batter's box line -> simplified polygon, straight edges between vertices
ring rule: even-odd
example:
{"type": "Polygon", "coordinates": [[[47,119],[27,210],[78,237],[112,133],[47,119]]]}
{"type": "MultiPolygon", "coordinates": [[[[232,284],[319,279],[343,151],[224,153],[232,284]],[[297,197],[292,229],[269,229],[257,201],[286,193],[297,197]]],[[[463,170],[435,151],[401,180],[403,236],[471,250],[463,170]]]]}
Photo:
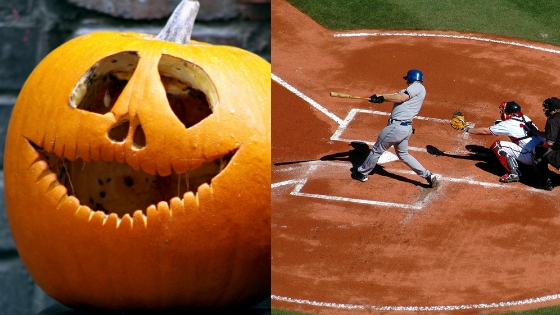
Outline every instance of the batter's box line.
{"type": "MultiPolygon", "coordinates": [[[[391,113],[387,112],[354,108],[350,110],[347,116],[339,125],[339,127],[331,137],[330,140],[335,141],[347,142],[358,141],[362,142],[371,146],[376,142],[364,141],[356,139],[347,139],[340,137],[345,131],[350,123],[354,120],[357,114],[362,113],[376,115],[389,116],[390,118],[391,113]]],[[[419,116],[415,116],[414,120],[415,119],[427,121],[431,121],[439,123],[449,123],[450,120],[429,117],[419,116]]],[[[426,152],[427,150],[425,148],[413,147],[412,146],[407,148],[412,151],[426,152]]],[[[465,154],[471,153],[466,151],[460,151],[456,153],[465,154]]],[[[474,124],[468,123],[471,128],[474,127],[474,124]]]]}
{"type": "MultiPolygon", "coordinates": [[[[358,203],[379,205],[384,202],[380,201],[349,198],[325,195],[301,193],[304,184],[307,182],[308,178],[299,178],[271,184],[271,189],[288,185],[297,185],[291,193],[291,195],[331,200],[335,200],[358,203]]],[[[436,173],[439,182],[449,182],[461,184],[466,184],[480,186],[487,188],[507,189],[511,189],[515,183],[493,183],[475,180],[471,178],[462,177],[458,178],[445,176],[436,173]]],[[[317,171],[320,167],[324,168],[333,166],[338,167],[348,167],[348,165],[342,162],[334,161],[310,161],[308,162],[302,162],[299,167],[308,168],[308,174],[312,171],[317,171]]],[[[410,208],[414,209],[426,203],[426,199],[413,205],[408,204],[390,203],[393,207],[406,208],[410,208]],[[404,205],[407,207],[397,206],[399,205],[404,205]]],[[[404,175],[416,175],[416,173],[410,170],[393,169],[386,169],[387,172],[404,175]]],[[[551,192],[531,187],[525,187],[520,189],[530,192],[535,192],[545,194],[550,194],[551,192]]],[[[292,166],[287,168],[288,171],[294,171],[296,167],[292,166]]],[[[282,172],[282,170],[277,171],[282,172]]],[[[368,185],[364,183],[363,185],[368,185]]]]}
{"type": "Polygon", "coordinates": [[[370,205],[385,207],[393,207],[405,209],[420,210],[424,207],[424,203],[420,202],[412,205],[410,204],[387,202],[373,200],[359,199],[344,197],[329,195],[302,193],[301,191],[303,187],[307,182],[308,179],[300,179],[298,180],[290,180],[283,182],[273,184],[271,188],[275,188],[286,185],[295,185],[294,189],[290,193],[290,195],[301,197],[313,198],[331,201],[336,201],[370,205]]]}

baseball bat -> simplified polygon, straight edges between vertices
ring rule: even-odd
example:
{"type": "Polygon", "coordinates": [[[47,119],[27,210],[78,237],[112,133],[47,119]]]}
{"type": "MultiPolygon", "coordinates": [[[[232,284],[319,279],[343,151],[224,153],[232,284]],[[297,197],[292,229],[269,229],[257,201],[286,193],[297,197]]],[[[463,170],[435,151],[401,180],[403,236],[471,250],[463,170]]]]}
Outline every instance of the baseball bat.
{"type": "Polygon", "coordinates": [[[345,98],[358,99],[362,99],[367,100],[371,99],[369,97],[365,97],[348,94],[336,92],[330,92],[330,96],[333,97],[345,98]]]}

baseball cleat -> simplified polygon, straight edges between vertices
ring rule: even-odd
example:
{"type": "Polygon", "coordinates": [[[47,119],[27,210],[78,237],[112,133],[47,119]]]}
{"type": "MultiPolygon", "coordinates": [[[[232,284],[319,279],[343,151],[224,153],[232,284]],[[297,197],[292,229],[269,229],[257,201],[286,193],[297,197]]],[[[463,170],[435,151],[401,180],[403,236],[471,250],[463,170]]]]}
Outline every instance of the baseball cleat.
{"type": "Polygon", "coordinates": [[[506,183],[515,182],[519,182],[520,180],[519,175],[515,174],[505,174],[498,180],[501,182],[506,183]]]}
{"type": "Polygon", "coordinates": [[[368,179],[367,175],[364,175],[356,171],[353,171],[351,175],[351,178],[363,182],[367,181],[368,179]]]}
{"type": "Polygon", "coordinates": [[[437,175],[431,174],[425,178],[427,180],[429,187],[430,188],[434,188],[436,187],[438,183],[438,180],[436,176],[437,175]]]}

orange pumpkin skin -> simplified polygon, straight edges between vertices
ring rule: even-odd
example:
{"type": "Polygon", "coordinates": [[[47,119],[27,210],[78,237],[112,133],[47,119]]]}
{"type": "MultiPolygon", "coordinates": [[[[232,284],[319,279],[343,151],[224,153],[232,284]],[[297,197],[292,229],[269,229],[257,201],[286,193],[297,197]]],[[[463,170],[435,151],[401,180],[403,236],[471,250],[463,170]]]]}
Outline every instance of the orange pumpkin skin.
{"type": "Polygon", "coordinates": [[[53,298],[70,307],[90,307],[114,309],[212,308],[230,306],[262,299],[270,295],[270,63],[251,53],[237,48],[194,42],[184,45],[157,40],[149,36],[131,33],[100,32],[81,36],[57,48],[38,65],[24,85],[14,108],[7,135],[4,166],[6,207],[10,226],[20,257],[36,283],[53,298]],[[127,165],[139,172],[161,176],[185,172],[224,155],[233,154],[228,165],[207,184],[202,184],[196,190],[127,214],[106,213],[87,206],[69,193],[69,188],[59,183],[59,175],[51,170],[38,148],[72,162],[80,158],[84,165],[98,160],[127,165]],[[124,52],[133,52],[139,56],[136,68],[110,112],[102,114],[81,110],[70,104],[78,82],[99,61],[124,52]],[[187,129],[172,112],[157,68],[162,59],[177,60],[197,71],[194,76],[205,74],[208,80],[202,83],[212,108],[212,114],[187,129]],[[115,141],[106,135],[124,116],[130,123],[130,132],[123,141],[115,141]],[[132,139],[133,129],[140,125],[145,135],[145,146],[137,148],[132,139]]]}

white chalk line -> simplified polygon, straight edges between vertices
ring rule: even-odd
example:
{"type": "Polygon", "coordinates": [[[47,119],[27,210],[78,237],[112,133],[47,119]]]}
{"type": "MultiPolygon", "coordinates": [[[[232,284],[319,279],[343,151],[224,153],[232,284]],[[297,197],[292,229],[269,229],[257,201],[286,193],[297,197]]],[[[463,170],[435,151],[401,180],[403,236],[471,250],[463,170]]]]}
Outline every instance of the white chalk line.
{"type": "MultiPolygon", "coordinates": [[[[542,297],[515,301],[492,303],[439,306],[382,306],[351,304],[344,304],[328,302],[321,302],[271,295],[271,299],[292,303],[348,310],[358,309],[363,310],[396,311],[447,311],[471,309],[483,309],[504,307],[533,304],[556,300],[560,299],[560,294],[555,294],[542,297]]],[[[499,40],[470,36],[423,33],[346,33],[344,34],[335,34],[334,37],[384,36],[434,37],[461,39],[489,42],[527,48],[551,53],[560,54],[560,51],[533,45],[524,44],[511,41],[499,40]]],[[[331,113],[326,109],[272,73],[272,78],[277,82],[319,110],[338,123],[339,127],[335,133],[342,134],[341,129],[345,129],[349,121],[343,120],[331,113]]],[[[482,183],[463,178],[459,179],[440,177],[443,180],[472,183],[482,183]]],[[[488,183],[483,184],[492,187],[505,187],[505,185],[488,183]]],[[[273,184],[272,189],[281,186],[291,181],[273,184]]],[[[533,188],[527,188],[528,190],[539,191],[533,188]]],[[[418,150],[418,148],[408,148],[414,150],[418,150]]]]}
{"type": "Polygon", "coordinates": [[[377,206],[388,207],[393,207],[405,209],[421,210],[423,208],[423,204],[421,202],[412,205],[410,204],[387,202],[371,200],[342,197],[338,196],[317,194],[303,193],[301,191],[303,187],[307,182],[307,178],[304,179],[290,180],[273,184],[271,188],[276,188],[281,186],[290,185],[295,185],[294,189],[290,193],[290,195],[304,197],[326,200],[344,202],[354,203],[359,204],[365,204],[377,206]]]}
{"type": "MultiPolygon", "coordinates": [[[[272,189],[283,186],[296,185],[302,185],[296,187],[290,194],[294,195],[329,200],[335,200],[366,204],[379,205],[383,203],[382,201],[355,199],[343,197],[339,197],[328,195],[311,194],[301,193],[300,191],[309,178],[298,178],[271,184],[272,189]]],[[[494,188],[511,190],[511,184],[480,181],[465,177],[450,177],[435,173],[437,176],[439,182],[449,182],[481,186],[487,188],[494,188]]],[[[309,161],[301,163],[297,166],[288,167],[284,169],[277,170],[277,172],[292,172],[296,170],[296,168],[308,168],[311,170],[315,171],[320,167],[348,167],[347,163],[335,161],[309,161]]],[[[413,171],[400,169],[385,169],[389,172],[394,174],[413,175],[417,175],[413,171]]],[[[531,187],[526,187],[520,188],[518,187],[515,189],[546,194],[551,192],[531,187]]],[[[416,208],[416,206],[407,205],[400,208],[416,208]]],[[[393,204],[392,207],[400,207],[399,204],[393,204]]],[[[308,171],[307,174],[312,173],[308,171]]]]}
{"type": "Polygon", "coordinates": [[[477,309],[485,309],[526,305],[546,302],[560,299],[560,294],[554,294],[536,298],[531,298],[522,300],[501,302],[488,303],[439,306],[380,306],[364,304],[350,304],[330,302],[323,302],[292,298],[275,295],[271,295],[271,299],[279,301],[298,304],[347,310],[358,310],[381,311],[451,311],[477,309]]]}
{"type": "Polygon", "coordinates": [[[473,36],[459,35],[445,34],[425,33],[419,33],[405,32],[401,33],[381,32],[374,32],[370,33],[366,32],[360,32],[358,33],[340,33],[334,34],[334,38],[355,37],[380,36],[381,37],[385,36],[386,37],[394,36],[396,37],[400,36],[407,37],[438,37],[442,38],[463,39],[495,43],[521,47],[526,48],[547,52],[558,54],[560,54],[560,50],[558,50],[527,44],[511,41],[492,39],[480,37],[473,36]]]}
{"type": "Polygon", "coordinates": [[[328,117],[332,119],[339,124],[343,123],[341,119],[332,113],[315,101],[286,82],[274,74],[271,74],[273,80],[275,81],[293,93],[297,96],[301,98],[314,107],[323,113],[328,117]]]}

